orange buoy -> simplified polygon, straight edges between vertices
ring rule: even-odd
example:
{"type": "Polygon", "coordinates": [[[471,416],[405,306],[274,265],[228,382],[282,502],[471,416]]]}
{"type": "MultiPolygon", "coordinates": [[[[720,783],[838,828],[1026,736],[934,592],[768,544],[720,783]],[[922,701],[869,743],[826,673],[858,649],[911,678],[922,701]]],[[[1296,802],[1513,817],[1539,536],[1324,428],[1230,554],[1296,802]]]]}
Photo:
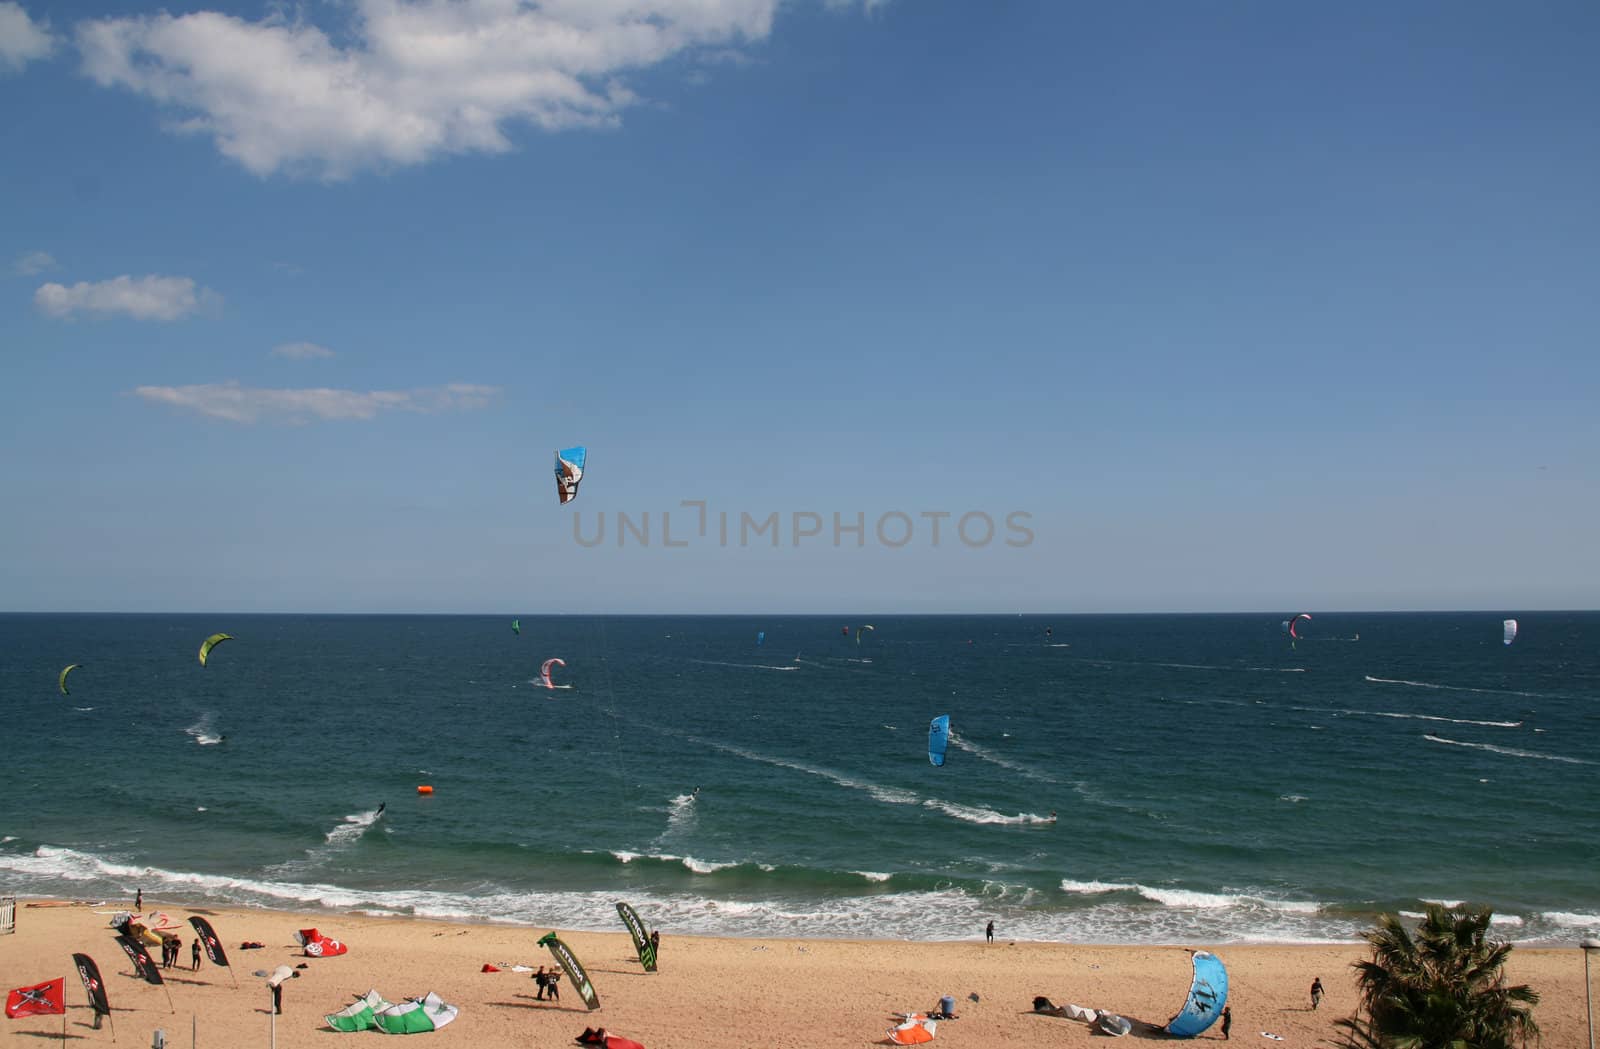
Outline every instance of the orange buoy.
{"type": "Polygon", "coordinates": [[[430,785],[419,785],[416,792],[420,795],[431,795],[433,792],[433,787],[430,785]]]}

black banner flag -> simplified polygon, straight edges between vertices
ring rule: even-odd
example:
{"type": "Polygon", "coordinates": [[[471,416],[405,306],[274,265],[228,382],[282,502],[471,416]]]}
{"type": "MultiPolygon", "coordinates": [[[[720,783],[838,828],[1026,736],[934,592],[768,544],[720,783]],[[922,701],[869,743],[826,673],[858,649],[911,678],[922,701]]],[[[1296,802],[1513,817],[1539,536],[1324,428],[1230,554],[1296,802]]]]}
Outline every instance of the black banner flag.
{"type": "Polygon", "coordinates": [[[205,918],[198,916],[189,916],[188,921],[195,930],[203,945],[208,958],[213,965],[225,967],[230,965],[223,947],[213,928],[205,918]]]}
{"type": "Polygon", "coordinates": [[[109,1015],[111,1011],[97,965],[89,955],[74,952],[73,957],[79,975],[82,981],[91,1006],[97,1014],[109,1015]]]}
{"type": "Polygon", "coordinates": [[[143,946],[129,936],[120,935],[115,938],[134,965],[135,975],[152,984],[160,985],[164,983],[159,970],[153,962],[143,946]]]}

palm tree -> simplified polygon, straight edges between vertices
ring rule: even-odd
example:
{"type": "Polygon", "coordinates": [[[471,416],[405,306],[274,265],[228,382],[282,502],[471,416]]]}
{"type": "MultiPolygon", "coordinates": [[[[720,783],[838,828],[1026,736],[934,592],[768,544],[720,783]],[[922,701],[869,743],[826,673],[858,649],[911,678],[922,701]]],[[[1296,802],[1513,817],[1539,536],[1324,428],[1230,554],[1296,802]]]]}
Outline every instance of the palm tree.
{"type": "Polygon", "coordinates": [[[1530,1008],[1540,996],[1526,985],[1506,986],[1502,969],[1513,946],[1489,938],[1491,909],[1464,905],[1451,908],[1430,904],[1413,937],[1396,915],[1381,915],[1377,928],[1363,935],[1374,951],[1372,960],[1354,963],[1362,1002],[1357,1015],[1337,1022],[1348,1031],[1346,1045],[1358,1049],[1507,1049],[1540,1039],[1530,1008]]]}

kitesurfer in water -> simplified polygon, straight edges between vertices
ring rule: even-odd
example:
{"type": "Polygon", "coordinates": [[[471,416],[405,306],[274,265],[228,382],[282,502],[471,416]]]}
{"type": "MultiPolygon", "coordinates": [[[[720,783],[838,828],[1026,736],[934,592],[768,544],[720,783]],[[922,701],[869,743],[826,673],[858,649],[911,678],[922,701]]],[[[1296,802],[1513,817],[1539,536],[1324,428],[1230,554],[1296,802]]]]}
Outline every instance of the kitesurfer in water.
{"type": "Polygon", "coordinates": [[[994,940],[994,923],[991,919],[987,924],[986,929],[986,942],[992,944],[994,940]]]}
{"type": "Polygon", "coordinates": [[[380,803],[380,805],[376,811],[375,816],[381,816],[385,810],[386,806],[386,803],[380,803]]]}

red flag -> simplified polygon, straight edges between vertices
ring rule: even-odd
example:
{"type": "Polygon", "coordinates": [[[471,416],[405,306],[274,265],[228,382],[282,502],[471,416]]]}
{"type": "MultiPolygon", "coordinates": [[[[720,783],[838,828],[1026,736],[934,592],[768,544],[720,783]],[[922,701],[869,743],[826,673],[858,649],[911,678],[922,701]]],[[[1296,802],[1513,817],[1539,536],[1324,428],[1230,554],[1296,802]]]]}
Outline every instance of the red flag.
{"type": "Polygon", "coordinates": [[[8,1018],[18,1018],[35,1015],[57,1015],[65,1013],[64,990],[64,977],[32,986],[20,988],[10,991],[6,999],[5,1013],[8,1018]]]}

